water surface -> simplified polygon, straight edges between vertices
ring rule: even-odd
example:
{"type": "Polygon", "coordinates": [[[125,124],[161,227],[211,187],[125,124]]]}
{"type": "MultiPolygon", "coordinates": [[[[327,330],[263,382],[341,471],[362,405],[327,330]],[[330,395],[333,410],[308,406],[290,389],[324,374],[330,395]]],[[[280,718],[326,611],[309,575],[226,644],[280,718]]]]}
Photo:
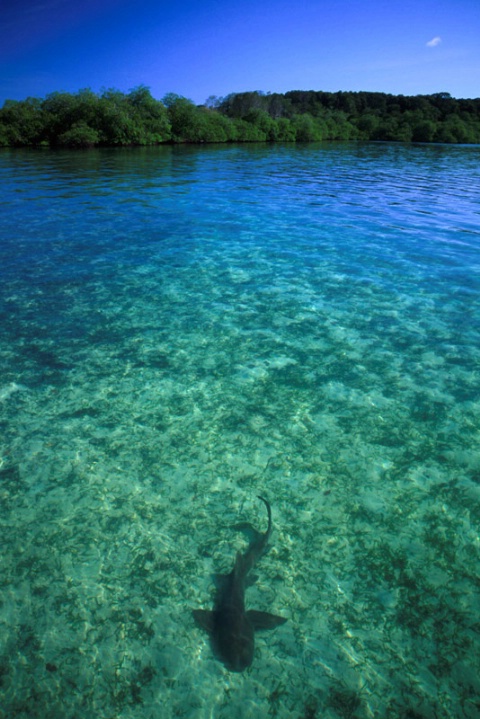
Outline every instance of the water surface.
{"type": "Polygon", "coordinates": [[[130,149],[81,152],[3,151],[0,155],[0,359],[0,519],[2,550],[0,609],[0,717],[245,718],[474,718],[480,715],[479,563],[480,555],[480,304],[480,147],[333,144],[329,145],[130,149]],[[213,656],[206,636],[195,627],[190,609],[212,606],[214,572],[228,571],[246,539],[231,526],[244,520],[266,529],[259,493],[272,502],[275,528],[270,552],[259,562],[257,583],[247,590],[247,605],[289,617],[285,626],[257,636],[255,661],[245,674],[230,674],[213,656]]]}

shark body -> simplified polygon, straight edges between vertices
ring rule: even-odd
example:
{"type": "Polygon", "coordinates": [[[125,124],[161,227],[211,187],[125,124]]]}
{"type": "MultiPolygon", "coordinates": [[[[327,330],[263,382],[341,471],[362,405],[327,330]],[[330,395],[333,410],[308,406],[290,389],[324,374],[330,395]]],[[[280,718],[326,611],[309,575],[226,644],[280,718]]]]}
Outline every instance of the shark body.
{"type": "Polygon", "coordinates": [[[249,573],[266,550],[272,527],[271,509],[267,500],[259,496],[266,506],[268,514],[268,527],[265,533],[258,532],[249,525],[239,525],[238,528],[247,529],[253,533],[253,538],[244,555],[237,553],[234,566],[231,572],[218,578],[218,590],[213,610],[194,610],[193,614],[196,624],[209,633],[215,655],[219,658],[230,671],[241,672],[251,665],[253,659],[255,629],[272,629],[287,621],[284,617],[277,616],[266,612],[245,609],[245,589],[256,580],[249,573]]]}

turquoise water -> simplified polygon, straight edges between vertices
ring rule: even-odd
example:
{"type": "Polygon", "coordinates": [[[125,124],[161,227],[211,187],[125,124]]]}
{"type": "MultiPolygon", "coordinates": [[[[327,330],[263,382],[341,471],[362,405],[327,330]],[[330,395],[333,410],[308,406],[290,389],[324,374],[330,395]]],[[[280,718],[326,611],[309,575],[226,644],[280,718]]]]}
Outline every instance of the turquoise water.
{"type": "Polygon", "coordinates": [[[0,717],[171,719],[336,718],[473,719],[480,716],[480,147],[333,145],[133,149],[67,153],[4,151],[0,154],[0,539],[0,717]],[[272,503],[274,526],[270,551],[258,562],[258,581],[246,591],[247,606],[289,617],[286,624],[257,636],[254,663],[244,674],[231,673],[214,657],[206,635],[193,623],[191,609],[212,607],[214,572],[229,571],[247,539],[231,526],[248,520],[264,532],[267,520],[258,493],[272,503]]]}

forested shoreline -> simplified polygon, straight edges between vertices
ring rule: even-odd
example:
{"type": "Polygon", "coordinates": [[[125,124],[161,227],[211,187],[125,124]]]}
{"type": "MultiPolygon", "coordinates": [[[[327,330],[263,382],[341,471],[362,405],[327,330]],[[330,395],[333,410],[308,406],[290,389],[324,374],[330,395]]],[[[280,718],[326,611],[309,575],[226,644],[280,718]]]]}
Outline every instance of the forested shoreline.
{"type": "Polygon", "coordinates": [[[231,94],[223,98],[212,96],[202,105],[196,105],[187,98],[171,93],[157,101],[146,86],[139,86],[126,93],[113,89],[107,89],[98,94],[87,88],[76,93],[54,92],[42,99],[30,97],[22,101],[7,100],[0,110],[0,147],[58,147],[85,148],[101,146],[155,145],[169,143],[284,142],[310,142],[342,140],[456,143],[480,143],[480,99],[455,99],[447,93],[408,96],[371,92],[290,91],[283,94],[256,91],[231,94]]]}

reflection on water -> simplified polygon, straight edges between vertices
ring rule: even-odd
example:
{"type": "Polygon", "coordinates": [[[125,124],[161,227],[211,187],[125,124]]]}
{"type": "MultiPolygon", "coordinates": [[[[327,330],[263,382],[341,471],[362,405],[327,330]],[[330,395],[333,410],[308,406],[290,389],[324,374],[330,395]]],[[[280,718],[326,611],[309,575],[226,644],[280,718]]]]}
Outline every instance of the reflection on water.
{"type": "Polygon", "coordinates": [[[335,145],[176,147],[81,152],[3,151],[0,155],[0,324],[0,514],[2,546],[0,717],[303,717],[377,717],[473,718],[479,715],[478,563],[480,556],[479,364],[480,356],[479,263],[479,147],[335,145]],[[262,493],[273,503],[272,549],[258,565],[258,581],[247,590],[247,605],[289,617],[287,624],[258,636],[252,668],[233,676],[214,657],[205,635],[194,626],[191,609],[212,606],[214,572],[228,571],[247,540],[231,527],[244,519],[262,527],[256,495],[262,493]]]}

